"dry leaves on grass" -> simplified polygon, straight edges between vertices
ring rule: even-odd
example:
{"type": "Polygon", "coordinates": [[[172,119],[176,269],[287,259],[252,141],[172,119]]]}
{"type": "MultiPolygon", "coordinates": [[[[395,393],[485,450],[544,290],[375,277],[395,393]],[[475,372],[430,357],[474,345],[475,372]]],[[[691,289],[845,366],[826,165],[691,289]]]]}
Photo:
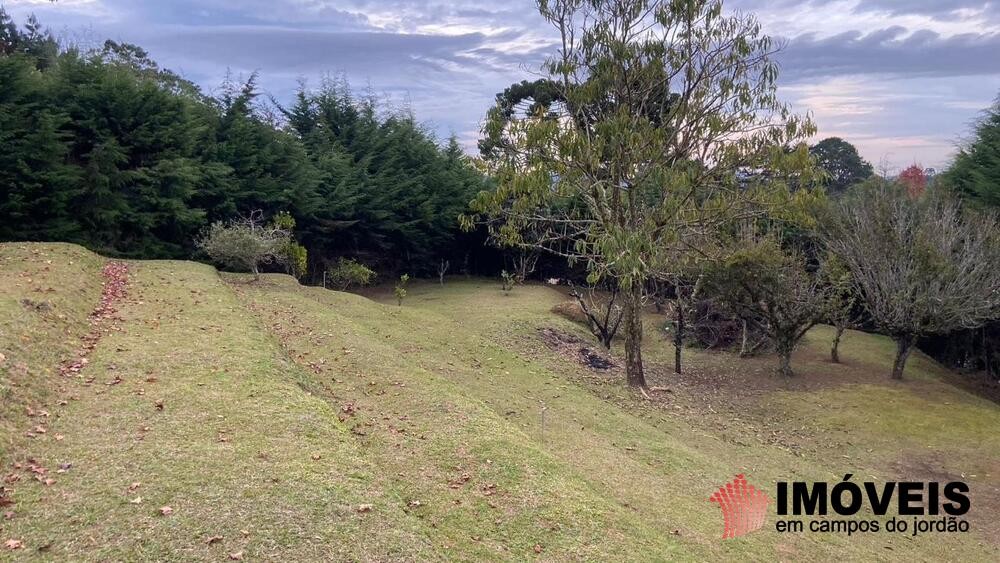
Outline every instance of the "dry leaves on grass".
{"type": "Polygon", "coordinates": [[[4,544],[5,548],[10,550],[14,550],[23,548],[25,546],[21,540],[13,539],[8,539],[4,544]]]}
{"type": "Polygon", "coordinates": [[[63,362],[59,369],[60,375],[69,376],[77,374],[89,363],[87,356],[96,346],[98,341],[105,331],[102,325],[108,319],[115,320],[117,311],[115,304],[126,295],[126,289],[128,273],[127,265],[122,262],[108,262],[102,272],[104,279],[103,289],[99,304],[89,316],[90,331],[81,338],[83,345],[74,358],[63,362]]]}
{"type": "Polygon", "coordinates": [[[164,506],[159,509],[160,514],[164,516],[166,516],[171,515],[174,511],[173,507],[168,506],[164,506]]]}

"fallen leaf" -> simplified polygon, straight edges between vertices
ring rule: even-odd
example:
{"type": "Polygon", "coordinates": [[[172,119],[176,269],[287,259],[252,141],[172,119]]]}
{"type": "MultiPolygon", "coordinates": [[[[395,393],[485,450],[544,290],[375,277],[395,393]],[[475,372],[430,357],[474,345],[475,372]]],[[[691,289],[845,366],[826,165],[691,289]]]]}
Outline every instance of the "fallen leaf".
{"type": "Polygon", "coordinates": [[[64,439],[64,435],[60,434],[56,434],[55,433],[54,438],[57,441],[61,441],[64,439]]]}
{"type": "Polygon", "coordinates": [[[7,549],[14,550],[24,548],[22,540],[13,539],[9,539],[4,544],[7,549]]]}
{"type": "Polygon", "coordinates": [[[130,499],[130,503],[135,504],[140,504],[144,501],[143,500],[141,496],[139,496],[135,498],[131,500],[130,499]]]}
{"type": "Polygon", "coordinates": [[[209,545],[222,541],[224,537],[220,535],[216,535],[218,536],[210,536],[210,537],[206,539],[205,543],[209,545]]]}
{"type": "Polygon", "coordinates": [[[244,552],[240,551],[238,552],[234,552],[229,554],[228,556],[230,560],[243,560],[243,553],[244,552]]]}
{"type": "Polygon", "coordinates": [[[374,505],[370,504],[362,504],[358,506],[357,511],[359,513],[366,513],[371,511],[374,505]]]}
{"type": "Polygon", "coordinates": [[[155,408],[160,411],[164,410],[164,402],[161,398],[161,400],[157,400],[155,403],[155,408]]]}
{"type": "Polygon", "coordinates": [[[534,545],[533,549],[536,554],[538,554],[542,553],[543,549],[543,547],[539,544],[535,544],[535,547],[534,545]]]}
{"type": "Polygon", "coordinates": [[[172,507],[168,506],[164,506],[159,509],[160,514],[165,516],[170,515],[174,512],[174,508],[173,510],[172,507]]]}

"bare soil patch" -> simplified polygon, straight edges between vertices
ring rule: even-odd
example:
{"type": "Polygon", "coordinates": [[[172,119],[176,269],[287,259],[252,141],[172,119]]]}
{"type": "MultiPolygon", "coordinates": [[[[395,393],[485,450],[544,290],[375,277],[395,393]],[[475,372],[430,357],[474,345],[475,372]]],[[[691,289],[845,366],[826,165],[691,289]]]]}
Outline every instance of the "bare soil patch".
{"type": "Polygon", "coordinates": [[[571,359],[594,371],[605,372],[620,368],[619,364],[606,352],[594,347],[585,340],[565,332],[547,327],[539,329],[540,336],[547,346],[564,357],[571,359]]]}

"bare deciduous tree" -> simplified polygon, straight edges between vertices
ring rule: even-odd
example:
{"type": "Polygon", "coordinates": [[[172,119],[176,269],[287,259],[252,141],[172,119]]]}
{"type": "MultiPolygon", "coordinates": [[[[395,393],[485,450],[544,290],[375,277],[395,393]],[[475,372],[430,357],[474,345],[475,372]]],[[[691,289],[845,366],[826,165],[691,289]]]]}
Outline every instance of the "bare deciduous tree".
{"type": "Polygon", "coordinates": [[[622,307],[618,302],[619,290],[617,284],[611,284],[609,290],[603,294],[596,288],[592,286],[582,291],[574,287],[571,294],[576,299],[588,321],[588,325],[591,331],[598,339],[605,349],[609,350],[620,326],[623,315],[622,307]]]}
{"type": "Polygon", "coordinates": [[[443,286],[445,280],[445,276],[450,267],[450,261],[443,259],[441,259],[438,266],[439,283],[443,286]]]}
{"type": "Polygon", "coordinates": [[[531,274],[535,271],[540,254],[536,251],[528,249],[524,249],[513,258],[514,273],[517,279],[517,282],[523,284],[531,274]]]}
{"type": "Polygon", "coordinates": [[[918,199],[911,198],[902,187],[883,181],[874,181],[840,204],[829,238],[830,247],[850,268],[852,278],[865,305],[881,330],[896,341],[897,351],[892,373],[892,379],[902,379],[906,362],[918,336],[978,326],[1000,315],[1000,248],[997,218],[965,209],[956,201],[934,194],[918,199]]]}

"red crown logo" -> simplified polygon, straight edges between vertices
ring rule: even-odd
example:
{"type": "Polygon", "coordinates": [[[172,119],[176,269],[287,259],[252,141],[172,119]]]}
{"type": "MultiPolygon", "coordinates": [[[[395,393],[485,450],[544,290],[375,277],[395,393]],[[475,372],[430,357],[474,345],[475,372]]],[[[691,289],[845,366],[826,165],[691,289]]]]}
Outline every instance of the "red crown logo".
{"type": "Polygon", "coordinates": [[[723,539],[739,537],[763,527],[768,505],[770,500],[762,490],[748,484],[743,474],[738,474],[733,481],[725,484],[710,496],[709,501],[718,504],[722,511],[724,522],[723,539]]]}

